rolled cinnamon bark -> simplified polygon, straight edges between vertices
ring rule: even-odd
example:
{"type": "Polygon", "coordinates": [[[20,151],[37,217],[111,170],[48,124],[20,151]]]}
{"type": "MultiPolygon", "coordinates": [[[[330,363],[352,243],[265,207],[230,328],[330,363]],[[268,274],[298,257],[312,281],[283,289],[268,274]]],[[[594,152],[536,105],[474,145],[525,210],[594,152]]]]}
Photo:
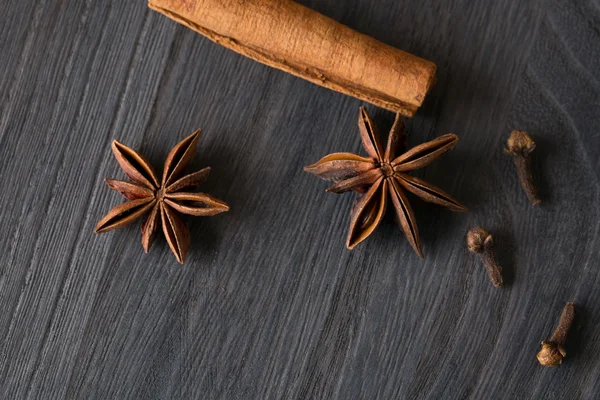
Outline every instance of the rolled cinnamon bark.
{"type": "Polygon", "coordinates": [[[356,97],[380,107],[412,117],[421,105],[429,89],[435,80],[435,64],[382,43],[290,0],[149,0],[149,7],[183,24],[222,45],[248,57],[325,87],[356,97]]]}

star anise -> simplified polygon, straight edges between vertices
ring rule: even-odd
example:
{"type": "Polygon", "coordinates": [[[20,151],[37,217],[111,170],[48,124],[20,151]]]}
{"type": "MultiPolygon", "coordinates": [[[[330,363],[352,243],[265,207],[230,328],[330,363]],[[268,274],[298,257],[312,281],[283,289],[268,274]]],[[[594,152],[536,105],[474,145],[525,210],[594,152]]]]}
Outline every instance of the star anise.
{"type": "Polygon", "coordinates": [[[112,144],[112,150],[120,166],[132,182],[110,179],[104,179],[109,188],[119,191],[129,201],[114,208],[98,222],[95,231],[99,233],[123,227],[132,223],[148,212],[150,213],[142,226],[142,245],[147,254],[161,225],[168,243],[178,262],[184,263],[190,243],[189,230],[183,221],[180,214],[199,216],[212,216],[229,210],[229,206],[224,202],[205,193],[189,192],[201,184],[209,175],[210,167],[182,177],[185,169],[193,158],[201,131],[198,130],[176,145],[169,154],[165,162],[162,178],[160,184],[156,173],[146,159],[132,149],[115,140],[112,144]]]}
{"type": "Polygon", "coordinates": [[[402,117],[398,113],[389,135],[387,149],[383,150],[377,130],[366,109],[361,106],[358,120],[362,143],[369,157],[365,157],[350,153],[336,153],[328,155],[315,164],[304,168],[305,170],[321,178],[335,183],[327,192],[339,193],[354,191],[361,194],[354,205],[351,214],[351,221],[346,246],[351,250],[368,237],[380,223],[385,213],[388,201],[388,193],[393,205],[398,223],[412,247],[419,256],[423,257],[419,235],[414,213],[404,192],[406,190],[426,201],[444,206],[453,211],[464,212],[467,208],[440,189],[406,173],[426,166],[454,147],[459,139],[455,134],[447,134],[413,148],[406,152],[406,128],[402,117]]]}

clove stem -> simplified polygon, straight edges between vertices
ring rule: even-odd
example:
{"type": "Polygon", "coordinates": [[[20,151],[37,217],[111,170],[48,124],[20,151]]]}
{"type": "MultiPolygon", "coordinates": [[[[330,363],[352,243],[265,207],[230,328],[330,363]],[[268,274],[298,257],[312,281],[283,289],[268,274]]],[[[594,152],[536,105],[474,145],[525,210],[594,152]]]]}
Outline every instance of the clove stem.
{"type": "Polygon", "coordinates": [[[559,322],[554,332],[549,341],[561,346],[563,346],[566,342],[568,332],[573,323],[575,314],[575,306],[573,302],[568,302],[563,309],[559,322]]]}
{"type": "Polygon", "coordinates": [[[514,161],[521,184],[528,198],[533,205],[539,205],[541,202],[534,184],[532,175],[531,166],[531,159],[527,156],[514,156],[514,161]]]}
{"type": "Polygon", "coordinates": [[[495,256],[492,246],[484,246],[483,252],[480,255],[488,274],[490,280],[493,286],[496,288],[502,287],[504,283],[502,275],[502,269],[498,263],[495,256]]]}

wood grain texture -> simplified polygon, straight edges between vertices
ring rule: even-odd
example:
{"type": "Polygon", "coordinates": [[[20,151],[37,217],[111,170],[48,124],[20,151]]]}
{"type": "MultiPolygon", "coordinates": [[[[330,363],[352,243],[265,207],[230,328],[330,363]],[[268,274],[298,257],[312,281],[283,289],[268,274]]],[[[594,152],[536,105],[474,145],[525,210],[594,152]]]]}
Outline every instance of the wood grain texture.
{"type": "MultiPolygon", "coordinates": [[[[600,213],[600,5],[597,0],[472,1],[304,0],[300,2],[379,40],[438,63],[438,83],[409,127],[411,146],[452,131],[461,137],[456,149],[417,175],[456,196],[471,209],[464,215],[414,201],[426,260],[416,257],[390,215],[369,240],[350,253],[344,247],[353,195],[325,194],[326,185],[301,169],[333,151],[361,151],[356,118],[360,102],[248,60],[146,9],[146,2],[26,0],[0,3],[3,22],[0,26],[0,186],[0,397],[7,399],[220,399],[594,399],[600,397],[600,272],[598,268],[600,213]],[[193,243],[185,266],[178,264],[161,238],[145,256],[138,226],[100,235],[93,234],[94,224],[121,199],[101,182],[104,177],[124,178],[109,150],[113,138],[139,150],[158,167],[171,147],[198,127],[204,131],[193,167],[213,167],[205,190],[229,203],[231,212],[212,218],[188,219],[193,243]],[[512,162],[501,151],[511,129],[528,130],[538,145],[532,161],[544,203],[533,209],[522,192],[512,162]],[[562,366],[550,370],[537,365],[538,343],[552,332],[565,301],[574,301],[582,307],[562,366]],[[482,225],[493,234],[507,284],[504,289],[493,289],[482,266],[466,249],[463,236],[472,225],[482,225]]],[[[390,112],[369,108],[384,132],[394,120],[390,112]]]]}

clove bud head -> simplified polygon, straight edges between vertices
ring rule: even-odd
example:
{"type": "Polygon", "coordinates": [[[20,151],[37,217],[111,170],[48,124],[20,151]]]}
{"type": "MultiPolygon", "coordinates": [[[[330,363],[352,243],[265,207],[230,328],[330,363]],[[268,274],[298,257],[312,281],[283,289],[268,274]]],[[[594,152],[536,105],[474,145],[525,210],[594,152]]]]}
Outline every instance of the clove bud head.
{"type": "Polygon", "coordinates": [[[535,143],[532,139],[527,132],[523,131],[513,130],[507,142],[508,149],[503,150],[507,155],[516,156],[526,156],[530,154],[536,147],[535,143]]]}
{"type": "Polygon", "coordinates": [[[487,247],[491,246],[493,243],[492,235],[480,227],[476,227],[469,230],[467,236],[467,246],[470,252],[479,253],[483,251],[487,247]]]}
{"type": "Polygon", "coordinates": [[[542,341],[542,348],[537,355],[538,362],[544,366],[552,367],[560,365],[564,356],[566,356],[566,350],[561,346],[549,341],[542,341]]]}

